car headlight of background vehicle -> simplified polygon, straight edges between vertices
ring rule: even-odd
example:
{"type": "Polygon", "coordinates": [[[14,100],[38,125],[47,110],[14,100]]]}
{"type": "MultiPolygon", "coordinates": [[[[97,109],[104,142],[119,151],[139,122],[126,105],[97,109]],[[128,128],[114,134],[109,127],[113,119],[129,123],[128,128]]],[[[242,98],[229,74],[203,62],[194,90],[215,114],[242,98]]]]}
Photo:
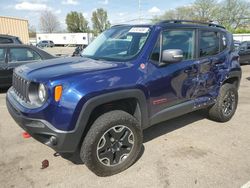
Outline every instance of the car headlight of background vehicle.
{"type": "Polygon", "coordinates": [[[31,83],[29,89],[29,95],[28,93],[29,99],[31,104],[36,106],[38,107],[43,105],[46,101],[48,97],[48,93],[47,89],[45,85],[41,83],[31,83]]]}

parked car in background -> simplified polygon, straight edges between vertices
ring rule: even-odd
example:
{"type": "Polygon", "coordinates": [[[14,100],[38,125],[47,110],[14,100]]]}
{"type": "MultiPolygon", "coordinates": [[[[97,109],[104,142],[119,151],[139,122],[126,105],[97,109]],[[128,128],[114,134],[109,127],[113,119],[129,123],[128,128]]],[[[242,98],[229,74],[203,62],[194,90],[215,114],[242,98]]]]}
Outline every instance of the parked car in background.
{"type": "Polygon", "coordinates": [[[250,41],[245,41],[241,43],[238,50],[240,52],[238,52],[240,56],[240,64],[242,65],[246,64],[250,64],[250,41]]]}
{"type": "Polygon", "coordinates": [[[241,44],[241,42],[236,40],[234,40],[234,47],[236,51],[238,51],[241,44]]]}
{"type": "Polygon", "coordinates": [[[53,41],[49,40],[44,40],[40,41],[38,44],[37,42],[37,47],[43,48],[44,47],[54,47],[55,45],[53,41]]]}
{"type": "Polygon", "coordinates": [[[39,62],[42,60],[55,58],[55,57],[42,50],[37,48],[33,46],[26,45],[6,44],[0,44],[0,88],[12,86],[12,77],[13,69],[20,65],[21,65],[34,62],[39,62]]]}
{"type": "Polygon", "coordinates": [[[0,34],[0,44],[24,44],[22,42],[18,37],[9,35],[4,35],[0,34]]]}

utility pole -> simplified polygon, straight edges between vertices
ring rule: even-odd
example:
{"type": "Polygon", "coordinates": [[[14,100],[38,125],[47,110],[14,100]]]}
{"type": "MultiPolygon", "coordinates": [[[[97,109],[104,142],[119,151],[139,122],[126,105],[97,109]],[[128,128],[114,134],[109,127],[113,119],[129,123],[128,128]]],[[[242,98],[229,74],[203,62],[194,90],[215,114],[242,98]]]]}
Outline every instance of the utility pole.
{"type": "Polygon", "coordinates": [[[138,6],[139,16],[138,21],[139,19],[139,23],[141,23],[141,0],[138,0],[138,6]]]}

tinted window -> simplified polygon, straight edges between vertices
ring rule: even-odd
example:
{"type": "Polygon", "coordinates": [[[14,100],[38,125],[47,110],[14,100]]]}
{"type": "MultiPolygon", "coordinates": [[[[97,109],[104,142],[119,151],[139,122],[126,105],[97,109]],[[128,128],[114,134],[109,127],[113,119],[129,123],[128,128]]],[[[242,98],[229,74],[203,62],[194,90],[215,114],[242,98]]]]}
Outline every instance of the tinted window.
{"type": "Polygon", "coordinates": [[[153,51],[151,55],[151,60],[155,61],[159,61],[160,51],[160,40],[162,40],[162,50],[173,49],[179,49],[183,51],[184,58],[183,59],[185,60],[194,58],[195,36],[195,32],[192,30],[167,30],[169,31],[164,31],[162,34],[162,39],[158,39],[158,40],[153,51]]]}
{"type": "Polygon", "coordinates": [[[0,48],[0,63],[4,63],[5,61],[5,54],[6,50],[4,48],[0,48]]]}
{"type": "Polygon", "coordinates": [[[22,44],[22,42],[17,36],[16,40],[18,43],[22,44]]]}
{"type": "Polygon", "coordinates": [[[240,49],[241,51],[245,51],[247,47],[247,43],[246,42],[242,42],[240,45],[240,49]]]}
{"type": "Polygon", "coordinates": [[[35,51],[25,48],[11,48],[10,51],[10,62],[27,61],[41,60],[41,58],[35,51]]]}
{"type": "Polygon", "coordinates": [[[193,59],[194,57],[194,43],[195,35],[193,30],[171,30],[163,32],[162,39],[162,50],[171,49],[179,49],[183,51],[184,59],[193,59]]]}
{"type": "Polygon", "coordinates": [[[219,34],[218,32],[206,31],[201,31],[200,36],[200,57],[208,56],[213,55],[215,55],[219,53],[219,40],[220,42],[219,34]]]}
{"type": "Polygon", "coordinates": [[[0,37],[0,43],[3,44],[13,43],[12,39],[6,38],[4,38],[0,37]]]}

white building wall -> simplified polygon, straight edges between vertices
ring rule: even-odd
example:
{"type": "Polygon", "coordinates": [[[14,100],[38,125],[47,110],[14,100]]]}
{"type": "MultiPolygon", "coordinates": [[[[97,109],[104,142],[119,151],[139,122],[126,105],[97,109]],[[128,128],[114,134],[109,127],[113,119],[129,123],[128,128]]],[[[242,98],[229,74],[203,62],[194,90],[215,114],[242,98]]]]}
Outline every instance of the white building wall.
{"type": "Polygon", "coordinates": [[[250,41],[250,33],[248,34],[233,34],[233,36],[234,40],[241,41],[241,42],[246,41],[250,41]]]}
{"type": "Polygon", "coordinates": [[[53,41],[55,45],[87,45],[91,42],[93,35],[92,33],[46,33],[42,34],[42,33],[36,35],[37,43],[42,40],[49,40],[53,41]]]}

